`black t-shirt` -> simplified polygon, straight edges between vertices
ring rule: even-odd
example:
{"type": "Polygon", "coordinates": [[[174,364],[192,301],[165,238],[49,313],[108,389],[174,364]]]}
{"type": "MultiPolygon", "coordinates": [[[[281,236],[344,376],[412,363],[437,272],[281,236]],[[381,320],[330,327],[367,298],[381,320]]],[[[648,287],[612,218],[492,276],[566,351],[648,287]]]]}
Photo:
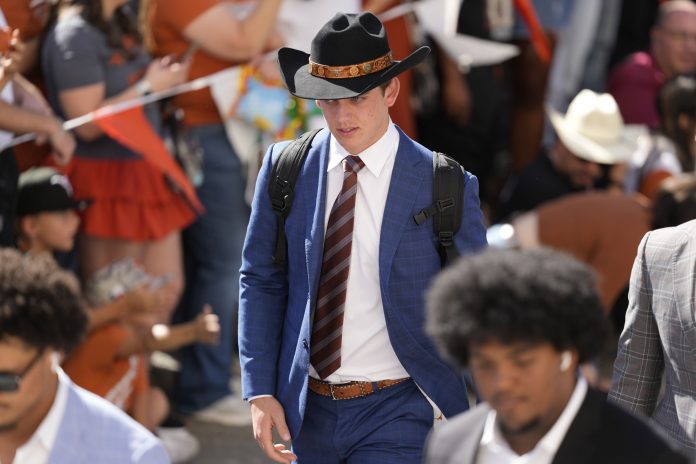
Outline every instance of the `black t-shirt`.
{"type": "MultiPolygon", "coordinates": [[[[508,219],[512,214],[531,210],[548,201],[553,200],[568,194],[585,190],[585,188],[574,186],[568,177],[555,169],[545,149],[542,150],[534,161],[523,170],[516,179],[512,179],[501,195],[501,200],[495,222],[508,219]]],[[[607,184],[608,167],[603,167],[604,174],[595,184],[595,188],[605,188],[607,184]]]]}

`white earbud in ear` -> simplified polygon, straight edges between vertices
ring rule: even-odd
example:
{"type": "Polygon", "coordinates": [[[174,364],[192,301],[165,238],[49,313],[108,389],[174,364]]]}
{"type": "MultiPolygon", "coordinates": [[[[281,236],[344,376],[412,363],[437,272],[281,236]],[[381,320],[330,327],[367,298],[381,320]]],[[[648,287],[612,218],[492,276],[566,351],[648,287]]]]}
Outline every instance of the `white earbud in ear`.
{"type": "Polygon", "coordinates": [[[562,351],[561,356],[560,371],[563,372],[567,370],[570,368],[572,360],[572,356],[570,352],[571,351],[562,351]]]}

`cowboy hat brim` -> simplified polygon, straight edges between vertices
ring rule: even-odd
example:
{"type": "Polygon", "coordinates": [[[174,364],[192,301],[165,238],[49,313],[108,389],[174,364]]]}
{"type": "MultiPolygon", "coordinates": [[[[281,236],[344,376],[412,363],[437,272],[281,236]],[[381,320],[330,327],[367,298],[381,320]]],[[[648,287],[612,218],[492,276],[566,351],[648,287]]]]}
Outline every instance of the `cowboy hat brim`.
{"type": "Polygon", "coordinates": [[[401,61],[395,61],[393,65],[381,71],[359,77],[351,78],[332,79],[314,76],[309,71],[309,54],[298,50],[286,47],[282,48],[278,51],[278,60],[284,81],[290,93],[297,97],[305,99],[328,100],[350,98],[360,95],[387,81],[421,62],[430,52],[430,47],[422,46],[401,61]]]}
{"type": "Polygon", "coordinates": [[[613,142],[599,143],[585,136],[570,126],[564,116],[553,108],[547,107],[547,113],[556,132],[562,143],[574,154],[580,158],[594,163],[610,165],[627,161],[637,149],[639,136],[647,132],[646,126],[640,125],[624,125],[623,129],[619,138],[613,142]]]}

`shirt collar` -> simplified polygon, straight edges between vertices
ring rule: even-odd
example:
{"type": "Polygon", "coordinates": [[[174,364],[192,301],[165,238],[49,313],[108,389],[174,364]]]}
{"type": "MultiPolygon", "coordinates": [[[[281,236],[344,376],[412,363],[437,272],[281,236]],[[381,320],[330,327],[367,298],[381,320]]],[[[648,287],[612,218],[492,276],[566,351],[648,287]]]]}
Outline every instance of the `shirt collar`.
{"type": "MultiPolygon", "coordinates": [[[[582,375],[579,375],[573,392],[565,408],[557,420],[551,428],[537,444],[534,449],[526,454],[530,454],[539,449],[543,449],[551,455],[555,455],[563,440],[570,426],[578,412],[585,398],[588,388],[587,382],[582,375]]],[[[510,448],[497,425],[496,414],[495,410],[491,410],[487,416],[482,437],[480,442],[481,446],[493,448],[502,448],[511,454],[516,455],[510,448]]]]}
{"type": "MultiPolygon", "coordinates": [[[[395,152],[399,142],[399,134],[390,118],[387,129],[380,139],[362,152],[356,155],[360,157],[366,167],[375,177],[379,176],[389,157],[388,154],[395,152]]],[[[329,159],[326,172],[330,171],[340,164],[344,158],[351,155],[344,147],[342,147],[335,137],[331,134],[329,153],[329,159]]]]}
{"type": "Polygon", "coordinates": [[[64,378],[65,375],[59,367],[56,367],[56,373],[58,377],[58,382],[57,389],[54,401],[48,413],[43,420],[30,441],[36,437],[44,448],[50,452],[55,442],[57,434],[65,412],[68,396],[68,388],[64,378]]]}

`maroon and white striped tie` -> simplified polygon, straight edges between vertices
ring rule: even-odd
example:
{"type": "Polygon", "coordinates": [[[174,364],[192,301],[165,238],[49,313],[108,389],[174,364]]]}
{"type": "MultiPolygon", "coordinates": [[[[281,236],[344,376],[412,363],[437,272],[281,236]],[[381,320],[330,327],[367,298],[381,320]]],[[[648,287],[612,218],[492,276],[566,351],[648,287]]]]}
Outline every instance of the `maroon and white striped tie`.
{"type": "Polygon", "coordinates": [[[357,189],[357,172],[365,166],[360,157],[348,156],[342,162],[344,173],[342,189],[331,210],[325,236],[323,260],[312,331],[312,337],[310,361],[323,380],[338,369],[341,364],[341,349],[343,320],[352,244],[355,201],[357,189]]]}

